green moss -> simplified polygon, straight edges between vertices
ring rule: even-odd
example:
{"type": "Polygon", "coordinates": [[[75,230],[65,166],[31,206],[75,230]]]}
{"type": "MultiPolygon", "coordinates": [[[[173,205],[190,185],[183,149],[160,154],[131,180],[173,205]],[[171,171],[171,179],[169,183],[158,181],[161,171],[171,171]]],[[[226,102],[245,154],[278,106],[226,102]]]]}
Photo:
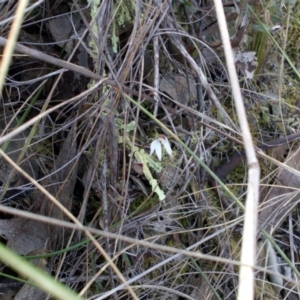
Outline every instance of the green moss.
{"type": "Polygon", "coordinates": [[[300,63],[300,12],[300,3],[298,2],[293,8],[294,14],[292,18],[291,17],[290,27],[288,32],[288,36],[287,41],[288,39],[287,48],[287,53],[299,71],[300,63]]]}
{"type": "Polygon", "coordinates": [[[145,196],[141,194],[142,195],[138,197],[130,204],[130,208],[129,210],[132,216],[136,215],[142,212],[142,211],[146,211],[157,205],[160,201],[158,198],[155,194],[150,198],[145,198],[145,196]]]}
{"type": "Polygon", "coordinates": [[[116,19],[117,23],[119,26],[123,26],[127,23],[133,23],[134,17],[135,5],[134,1],[128,0],[123,0],[119,1],[116,1],[115,7],[115,11],[117,8],[116,15],[116,19]]]}

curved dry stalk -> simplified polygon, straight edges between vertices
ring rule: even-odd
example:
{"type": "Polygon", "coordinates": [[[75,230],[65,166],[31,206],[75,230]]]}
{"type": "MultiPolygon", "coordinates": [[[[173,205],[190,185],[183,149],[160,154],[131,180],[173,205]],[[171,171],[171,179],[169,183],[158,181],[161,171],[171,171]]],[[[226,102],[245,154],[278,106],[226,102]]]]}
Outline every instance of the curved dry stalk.
{"type": "Polygon", "coordinates": [[[226,21],[222,2],[219,0],[214,0],[220,31],[225,53],[227,66],[231,84],[240,125],[246,153],[249,170],[248,171],[248,179],[245,217],[243,234],[243,238],[241,258],[241,264],[239,280],[238,297],[239,300],[254,299],[254,270],[256,255],[256,241],[259,193],[259,188],[260,170],[258,161],[256,156],[251,134],[248,123],[245,109],[236,70],[226,21]]]}

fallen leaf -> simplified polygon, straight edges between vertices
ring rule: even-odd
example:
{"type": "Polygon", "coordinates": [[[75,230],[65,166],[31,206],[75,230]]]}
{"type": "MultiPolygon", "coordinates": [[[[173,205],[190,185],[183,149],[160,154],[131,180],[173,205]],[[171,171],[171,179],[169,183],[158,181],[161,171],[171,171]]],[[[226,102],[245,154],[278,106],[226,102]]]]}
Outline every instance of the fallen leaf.
{"type": "Polygon", "coordinates": [[[170,74],[168,73],[163,75],[160,81],[160,91],[165,93],[167,94],[176,101],[181,103],[185,103],[191,101],[196,101],[197,99],[197,92],[195,79],[191,76],[185,76],[178,74],[170,74]]]}
{"type": "Polygon", "coordinates": [[[46,224],[32,220],[16,217],[8,220],[0,220],[0,234],[5,236],[7,240],[7,246],[17,253],[21,255],[26,255],[31,252],[44,249],[47,247],[48,233],[48,229],[46,224]]]}

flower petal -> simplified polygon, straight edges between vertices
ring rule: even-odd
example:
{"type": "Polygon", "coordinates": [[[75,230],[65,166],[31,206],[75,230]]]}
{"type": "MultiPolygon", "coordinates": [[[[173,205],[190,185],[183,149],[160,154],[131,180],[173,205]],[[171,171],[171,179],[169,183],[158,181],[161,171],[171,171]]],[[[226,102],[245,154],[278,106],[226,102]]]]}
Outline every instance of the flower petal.
{"type": "Polygon", "coordinates": [[[157,139],[157,144],[155,150],[157,156],[160,161],[161,161],[162,155],[162,151],[161,144],[157,139]]]}
{"type": "Polygon", "coordinates": [[[161,160],[162,154],[161,143],[160,139],[155,139],[157,140],[152,141],[150,148],[150,154],[151,156],[154,151],[155,151],[156,154],[159,160],[161,160]]]}
{"type": "Polygon", "coordinates": [[[170,156],[172,156],[172,151],[168,138],[164,137],[163,138],[159,138],[160,141],[163,145],[165,149],[170,156]]]}
{"type": "Polygon", "coordinates": [[[157,144],[161,144],[160,143],[157,139],[155,140],[153,140],[150,146],[150,155],[152,155],[152,154],[155,150],[157,146],[157,144]]]}

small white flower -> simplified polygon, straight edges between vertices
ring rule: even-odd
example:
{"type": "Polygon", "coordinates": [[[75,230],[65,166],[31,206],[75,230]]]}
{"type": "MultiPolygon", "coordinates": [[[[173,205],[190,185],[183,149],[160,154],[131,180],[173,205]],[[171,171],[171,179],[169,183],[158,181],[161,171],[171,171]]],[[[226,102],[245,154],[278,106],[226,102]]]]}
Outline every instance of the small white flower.
{"type": "Polygon", "coordinates": [[[274,25],[271,29],[271,32],[274,33],[282,29],[282,26],[277,24],[278,25],[274,25]]]}
{"type": "Polygon", "coordinates": [[[171,157],[172,154],[172,150],[169,141],[165,136],[161,136],[161,137],[153,141],[152,142],[150,148],[150,156],[155,151],[156,154],[159,160],[161,160],[162,156],[162,152],[161,145],[162,144],[167,152],[171,157]]]}

